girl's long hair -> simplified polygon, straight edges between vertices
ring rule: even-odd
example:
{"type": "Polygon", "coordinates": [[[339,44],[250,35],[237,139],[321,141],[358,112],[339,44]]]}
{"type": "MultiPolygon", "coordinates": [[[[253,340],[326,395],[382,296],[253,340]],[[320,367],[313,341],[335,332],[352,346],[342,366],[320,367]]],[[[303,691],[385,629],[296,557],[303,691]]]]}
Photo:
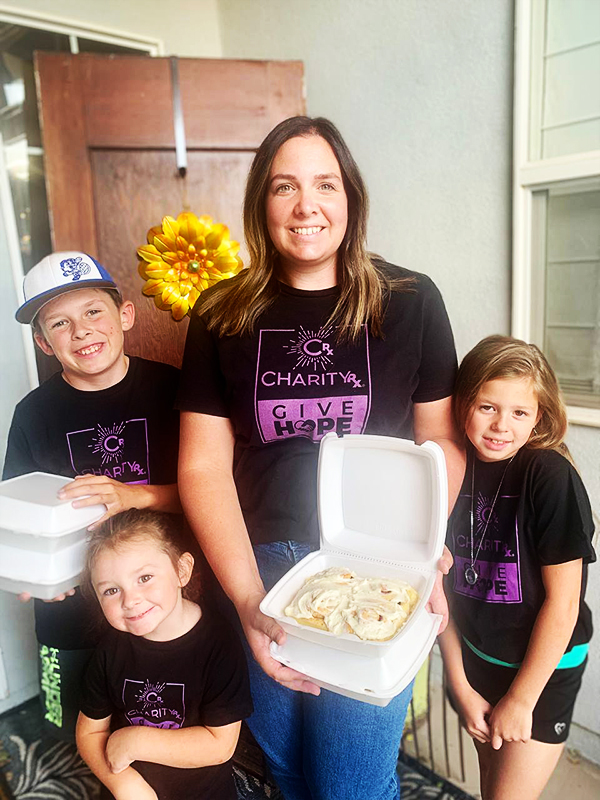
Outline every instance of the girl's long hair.
{"type": "Polygon", "coordinates": [[[512,337],[494,335],[481,340],[464,358],[458,371],[453,398],[453,413],[459,429],[464,433],[472,409],[481,388],[486,382],[498,379],[530,378],[537,398],[540,416],[525,447],[533,449],[554,449],[573,461],[564,440],[567,430],[567,414],[557,379],[545,356],[537,346],[512,337]]]}
{"type": "Polygon", "coordinates": [[[281,146],[290,139],[298,137],[320,136],[330,145],[338,161],[348,202],[348,221],[345,235],[339,247],[337,264],[340,295],[329,322],[337,326],[339,339],[356,341],[366,323],[374,336],[381,336],[387,294],[391,291],[412,291],[414,278],[390,279],[378,267],[379,259],[366,252],[366,237],[368,210],[368,194],[357,165],[337,128],[328,119],[297,116],[283,121],[270,132],[260,146],[251,165],[246,187],[243,212],[245,239],[250,256],[249,268],[234,278],[220,283],[205,297],[201,296],[196,308],[199,314],[207,312],[207,325],[221,336],[241,335],[253,332],[259,318],[274,301],[280,291],[275,272],[278,254],[269,236],[266,217],[266,199],[272,163],[281,146]]]}

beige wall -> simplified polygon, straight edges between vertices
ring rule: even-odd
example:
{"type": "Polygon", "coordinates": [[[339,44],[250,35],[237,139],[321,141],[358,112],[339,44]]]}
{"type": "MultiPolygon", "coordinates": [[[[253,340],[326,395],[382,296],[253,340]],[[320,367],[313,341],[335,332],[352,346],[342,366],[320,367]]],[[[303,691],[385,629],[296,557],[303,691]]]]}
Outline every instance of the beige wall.
{"type": "Polygon", "coordinates": [[[513,1],[505,0],[304,0],[301,4],[293,0],[219,0],[223,57],[301,59],[305,64],[308,114],[330,117],[343,133],[366,179],[371,199],[369,247],[395,263],[430,274],[440,287],[449,310],[460,355],[487,333],[508,332],[510,289],[513,1]]]}
{"type": "MultiPolygon", "coordinates": [[[[15,11],[45,14],[57,20],[95,26],[133,35],[150,37],[161,40],[164,44],[163,55],[175,55],[191,57],[221,57],[221,46],[219,32],[218,0],[172,0],[167,3],[162,0],[57,0],[21,0],[12,6],[15,11]]],[[[5,4],[0,4],[0,12],[6,8],[5,4]]]]}

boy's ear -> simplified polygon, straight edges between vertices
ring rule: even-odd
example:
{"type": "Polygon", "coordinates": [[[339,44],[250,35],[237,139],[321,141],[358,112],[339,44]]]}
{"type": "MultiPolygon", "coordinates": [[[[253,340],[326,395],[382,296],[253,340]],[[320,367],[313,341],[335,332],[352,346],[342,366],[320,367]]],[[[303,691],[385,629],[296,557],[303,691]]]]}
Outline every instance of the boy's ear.
{"type": "Polygon", "coordinates": [[[54,352],[52,348],[45,338],[42,334],[36,331],[33,335],[35,342],[38,346],[45,354],[49,356],[53,356],[54,352]]]}
{"type": "Polygon", "coordinates": [[[122,303],[119,309],[120,313],[122,328],[123,331],[128,331],[133,327],[135,320],[135,307],[132,301],[127,300],[122,303]]]}
{"type": "Polygon", "coordinates": [[[179,584],[181,588],[185,587],[189,582],[192,575],[194,564],[194,558],[192,554],[188,552],[184,552],[179,559],[178,566],[179,584]]]}

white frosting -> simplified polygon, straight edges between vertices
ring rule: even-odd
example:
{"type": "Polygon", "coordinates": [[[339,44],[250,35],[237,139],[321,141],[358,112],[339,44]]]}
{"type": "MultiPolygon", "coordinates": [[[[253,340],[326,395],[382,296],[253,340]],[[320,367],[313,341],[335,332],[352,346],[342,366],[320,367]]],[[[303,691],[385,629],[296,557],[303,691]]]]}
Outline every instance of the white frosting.
{"type": "Polygon", "coordinates": [[[316,574],[308,579],[285,610],[286,615],[319,627],[324,627],[333,634],[354,633],[363,640],[388,640],[404,625],[418,601],[418,594],[409,584],[402,580],[389,578],[363,578],[348,570],[334,567],[316,574]]]}

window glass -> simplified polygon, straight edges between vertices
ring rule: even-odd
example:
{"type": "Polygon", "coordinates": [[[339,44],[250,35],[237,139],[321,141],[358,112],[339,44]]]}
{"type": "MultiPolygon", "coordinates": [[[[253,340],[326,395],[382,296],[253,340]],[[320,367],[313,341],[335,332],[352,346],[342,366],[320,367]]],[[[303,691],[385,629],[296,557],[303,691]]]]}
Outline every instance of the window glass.
{"type": "Polygon", "coordinates": [[[111,54],[118,54],[147,55],[149,52],[136,48],[128,47],[105,42],[77,37],[79,53],[88,52],[88,53],[111,54]]]}
{"type": "Polygon", "coordinates": [[[543,334],[544,350],[556,372],[569,404],[600,408],[600,181],[596,180],[565,188],[558,186],[544,192],[545,200],[543,215],[545,219],[545,291],[543,321],[543,334]]]}
{"type": "Polygon", "coordinates": [[[34,51],[69,52],[69,39],[67,35],[0,22],[0,40],[2,48],[0,55],[0,130],[4,146],[4,155],[12,196],[14,217],[17,225],[23,268],[25,272],[51,249],[51,241],[43,172],[40,130],[37,109],[33,60],[34,51]]]}
{"type": "Polygon", "coordinates": [[[530,87],[531,119],[531,146],[530,159],[534,161],[600,149],[600,2],[596,0],[532,0],[531,81],[530,87]]]}
{"type": "MultiPolygon", "coordinates": [[[[37,108],[33,60],[35,51],[60,52],[71,53],[70,40],[68,35],[0,21],[0,131],[4,145],[4,154],[14,207],[13,211],[17,225],[24,273],[52,249],[43,167],[42,143],[37,108]]],[[[144,51],[85,38],[77,38],[79,52],[115,53],[144,55],[144,51]]]]}

